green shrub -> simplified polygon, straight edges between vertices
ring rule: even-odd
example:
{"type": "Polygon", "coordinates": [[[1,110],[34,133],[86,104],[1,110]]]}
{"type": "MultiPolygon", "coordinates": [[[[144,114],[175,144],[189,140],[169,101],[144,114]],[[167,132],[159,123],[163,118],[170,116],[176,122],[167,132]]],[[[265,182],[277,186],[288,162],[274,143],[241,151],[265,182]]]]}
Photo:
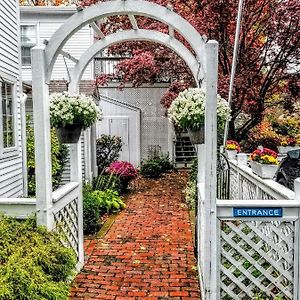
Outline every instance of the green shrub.
{"type": "Polygon", "coordinates": [[[169,171],[173,169],[173,165],[170,161],[168,156],[156,156],[150,159],[149,159],[141,164],[141,167],[140,172],[143,177],[152,178],[156,178],[160,177],[161,174],[169,171]]]}
{"type": "Polygon", "coordinates": [[[37,227],[34,219],[29,219],[23,222],[19,222],[13,219],[0,217],[0,299],[14,300],[17,299],[68,299],[69,293],[69,282],[74,273],[77,260],[73,250],[65,247],[62,243],[62,236],[55,232],[48,232],[44,227],[37,227]]]}
{"type": "Polygon", "coordinates": [[[90,188],[85,188],[85,191],[83,195],[83,221],[84,231],[86,234],[95,233],[100,228],[101,222],[100,218],[104,215],[107,214],[115,213],[126,207],[125,203],[122,200],[118,193],[118,192],[108,189],[104,191],[90,191],[90,188]]]}
{"type": "Polygon", "coordinates": [[[152,160],[156,162],[161,165],[162,172],[164,173],[169,171],[173,169],[173,165],[170,161],[168,154],[167,156],[162,156],[154,157],[152,160]]]}
{"type": "MultiPolygon", "coordinates": [[[[54,129],[51,129],[51,149],[52,171],[52,183],[54,189],[58,187],[61,181],[62,175],[68,156],[68,150],[67,146],[59,143],[54,129]]],[[[28,194],[35,197],[35,189],[36,191],[35,182],[35,154],[34,135],[34,131],[32,125],[30,124],[30,120],[28,120],[26,129],[27,147],[27,159],[28,181],[28,194]]]]}
{"type": "Polygon", "coordinates": [[[158,162],[153,159],[151,160],[149,160],[141,164],[140,172],[143,177],[150,178],[158,178],[163,172],[162,166],[158,162]]]}
{"type": "Polygon", "coordinates": [[[98,171],[99,175],[104,173],[106,168],[113,162],[118,160],[120,152],[122,149],[122,142],[120,137],[112,136],[103,134],[96,142],[96,149],[97,161],[98,171]]]}
{"type": "Polygon", "coordinates": [[[122,190],[122,186],[120,177],[113,174],[107,174],[103,175],[100,175],[96,178],[94,178],[93,183],[93,189],[96,190],[104,191],[108,189],[116,191],[120,194],[121,194],[122,190]]]}
{"type": "Polygon", "coordinates": [[[184,191],[185,195],[185,198],[188,205],[190,209],[195,209],[197,197],[197,185],[195,180],[189,180],[186,187],[184,191]]]}
{"type": "Polygon", "coordinates": [[[192,163],[190,171],[189,177],[191,181],[197,181],[198,167],[198,162],[197,158],[195,158],[192,163]]]}

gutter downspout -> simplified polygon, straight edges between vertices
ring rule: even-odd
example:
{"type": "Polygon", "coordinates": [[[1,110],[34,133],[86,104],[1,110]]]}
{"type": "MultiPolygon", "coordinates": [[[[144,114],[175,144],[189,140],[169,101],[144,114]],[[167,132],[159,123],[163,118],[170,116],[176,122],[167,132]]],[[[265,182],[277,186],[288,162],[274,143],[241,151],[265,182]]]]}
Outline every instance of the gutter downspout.
{"type": "Polygon", "coordinates": [[[26,127],[26,104],[27,98],[28,98],[26,93],[23,93],[21,99],[21,132],[22,140],[21,144],[22,148],[22,162],[23,182],[23,191],[24,195],[23,196],[27,197],[28,195],[28,185],[27,166],[27,146],[26,127]]]}

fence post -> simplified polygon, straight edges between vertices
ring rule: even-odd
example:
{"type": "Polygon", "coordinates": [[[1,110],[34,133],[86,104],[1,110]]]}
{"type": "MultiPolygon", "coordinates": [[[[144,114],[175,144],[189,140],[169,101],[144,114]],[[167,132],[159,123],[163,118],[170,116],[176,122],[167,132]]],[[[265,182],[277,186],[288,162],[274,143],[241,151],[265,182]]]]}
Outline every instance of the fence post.
{"type": "Polygon", "coordinates": [[[36,193],[37,224],[45,226],[50,230],[53,229],[54,224],[54,220],[52,212],[52,172],[51,151],[50,124],[49,91],[48,86],[46,83],[46,75],[45,52],[43,47],[34,47],[32,50],[32,92],[33,102],[34,124],[35,152],[36,193]]]}
{"type": "Polygon", "coordinates": [[[219,253],[217,237],[217,216],[216,208],[217,186],[217,175],[216,171],[217,165],[217,90],[218,68],[218,42],[212,40],[207,42],[205,50],[206,54],[206,71],[207,75],[205,109],[205,199],[205,222],[208,228],[205,239],[205,254],[207,258],[211,257],[211,262],[207,261],[204,275],[206,294],[205,299],[217,299],[219,280],[218,281],[219,253]]]}

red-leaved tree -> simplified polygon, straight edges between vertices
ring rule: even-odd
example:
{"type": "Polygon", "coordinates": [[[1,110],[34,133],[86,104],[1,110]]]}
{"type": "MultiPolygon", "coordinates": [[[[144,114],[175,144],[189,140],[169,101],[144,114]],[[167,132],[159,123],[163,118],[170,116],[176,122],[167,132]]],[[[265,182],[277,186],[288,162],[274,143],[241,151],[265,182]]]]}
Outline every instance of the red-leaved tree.
{"type": "MultiPolygon", "coordinates": [[[[290,108],[290,104],[299,99],[300,45],[300,0],[245,0],[240,38],[239,51],[233,96],[232,109],[232,120],[230,124],[230,137],[239,141],[246,138],[249,130],[261,122],[267,108],[281,103],[290,108]],[[235,122],[241,113],[246,113],[248,117],[237,127],[235,122]],[[275,95],[277,100],[272,101],[275,95]]],[[[153,83],[161,76],[166,76],[171,79],[171,84],[169,89],[162,99],[162,104],[167,108],[179,92],[187,87],[195,84],[188,68],[182,60],[174,53],[165,47],[149,42],[128,42],[110,48],[110,53],[120,55],[129,54],[130,58],[121,61],[117,67],[117,73],[122,76],[124,82],[131,82],[136,86],[146,83],[153,83]]],[[[201,34],[205,34],[210,39],[216,39],[219,43],[219,93],[227,99],[231,68],[238,1],[234,0],[154,0],[150,1],[164,6],[172,5],[173,10],[190,22],[201,34]]],[[[126,16],[109,17],[100,25],[102,30],[107,34],[123,29],[131,28],[131,24],[126,16]]],[[[166,25],[149,18],[137,17],[138,26],[142,28],[156,30],[167,33],[168,29],[166,25]]],[[[82,0],[80,4],[84,7],[89,6],[102,0],[82,0]]],[[[186,45],[186,41],[177,33],[176,37],[186,45]]]]}

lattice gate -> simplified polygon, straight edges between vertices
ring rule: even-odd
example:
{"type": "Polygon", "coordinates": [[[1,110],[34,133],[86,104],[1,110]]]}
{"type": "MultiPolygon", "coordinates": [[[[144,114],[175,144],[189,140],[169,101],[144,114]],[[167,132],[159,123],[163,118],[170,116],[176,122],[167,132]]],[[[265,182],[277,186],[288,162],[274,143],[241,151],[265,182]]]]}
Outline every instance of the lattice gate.
{"type": "Polygon", "coordinates": [[[299,238],[300,180],[295,182],[296,191],[294,200],[281,199],[274,199],[272,195],[258,186],[253,180],[231,168],[230,200],[217,200],[217,249],[218,268],[216,277],[220,283],[218,287],[219,300],[249,300],[253,299],[278,300],[299,300],[299,238]],[[273,216],[266,213],[268,209],[280,211],[280,215],[273,216]],[[236,209],[245,213],[235,214],[236,209]],[[264,212],[259,215],[254,215],[256,211],[264,212]],[[249,217],[245,212],[250,212],[249,217]]]}
{"type": "Polygon", "coordinates": [[[253,299],[255,295],[270,296],[274,299],[276,297],[282,297],[279,299],[293,299],[294,279],[294,260],[295,222],[291,221],[284,222],[244,221],[236,221],[220,220],[221,240],[221,245],[220,249],[221,259],[220,271],[221,281],[221,299],[227,300],[231,299],[244,300],[253,299]]]}

